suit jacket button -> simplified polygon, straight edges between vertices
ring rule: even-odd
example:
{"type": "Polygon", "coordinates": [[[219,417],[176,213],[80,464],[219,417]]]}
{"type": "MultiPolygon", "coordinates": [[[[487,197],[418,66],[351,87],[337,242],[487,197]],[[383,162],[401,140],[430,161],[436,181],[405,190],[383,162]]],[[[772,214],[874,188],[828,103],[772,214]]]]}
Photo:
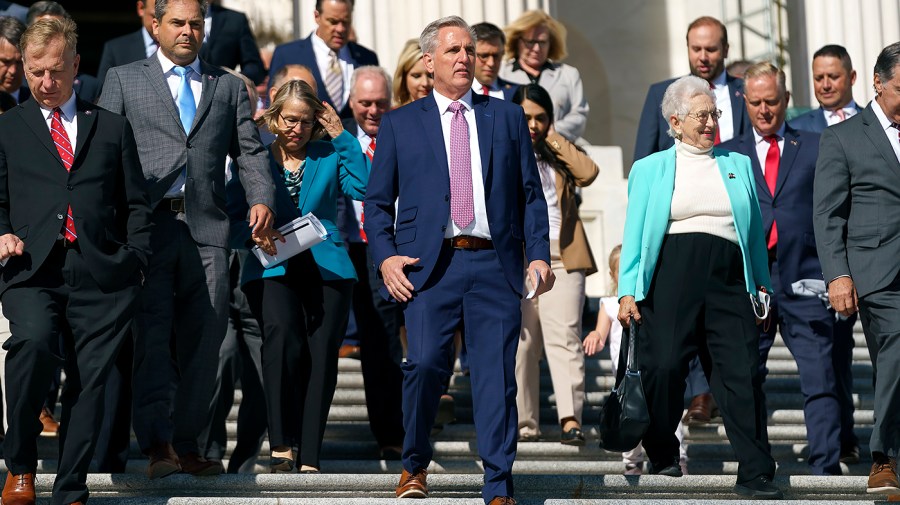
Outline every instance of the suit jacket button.
{"type": "Polygon", "coordinates": [[[447,225],[443,225],[441,228],[441,231],[444,232],[445,232],[447,227],[445,226],[447,225]]]}
{"type": "Polygon", "coordinates": [[[57,214],[57,219],[61,220],[63,219],[63,215],[61,214],[57,214]]]}
{"type": "Polygon", "coordinates": [[[449,195],[445,195],[445,201],[449,201],[450,200],[450,196],[449,195]]]}
{"type": "Polygon", "coordinates": [[[67,185],[67,190],[72,191],[74,189],[72,185],[67,185]]]}

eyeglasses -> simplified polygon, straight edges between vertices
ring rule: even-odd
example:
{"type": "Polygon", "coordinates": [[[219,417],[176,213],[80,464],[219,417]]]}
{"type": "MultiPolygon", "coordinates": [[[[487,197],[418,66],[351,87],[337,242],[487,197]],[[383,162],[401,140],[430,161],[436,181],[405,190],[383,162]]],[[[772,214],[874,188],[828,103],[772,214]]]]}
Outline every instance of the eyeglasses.
{"type": "Polygon", "coordinates": [[[485,63],[492,59],[497,60],[501,59],[503,53],[476,53],[476,56],[480,62],[485,63]]]}
{"type": "Polygon", "coordinates": [[[295,128],[297,125],[301,125],[301,129],[308,129],[312,127],[314,123],[313,121],[307,120],[292,119],[286,118],[283,115],[279,114],[279,116],[288,130],[295,128]]]}
{"type": "Polygon", "coordinates": [[[534,46],[534,45],[538,45],[541,49],[548,47],[550,42],[549,40],[525,39],[519,39],[524,45],[525,47],[530,48],[534,46]]]}
{"type": "Polygon", "coordinates": [[[709,111],[699,111],[695,113],[689,113],[685,115],[691,117],[692,117],[698,121],[702,124],[706,124],[709,118],[712,117],[714,121],[718,121],[722,115],[722,110],[716,110],[711,112],[709,111]]]}

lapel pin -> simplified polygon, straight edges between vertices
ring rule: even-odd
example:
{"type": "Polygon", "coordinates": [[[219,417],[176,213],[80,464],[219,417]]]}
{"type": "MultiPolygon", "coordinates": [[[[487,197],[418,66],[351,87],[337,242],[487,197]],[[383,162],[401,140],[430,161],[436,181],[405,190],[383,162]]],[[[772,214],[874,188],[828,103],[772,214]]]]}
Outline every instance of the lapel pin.
{"type": "Polygon", "coordinates": [[[729,173],[728,176],[729,179],[735,179],[735,174],[733,173],[729,173]]]}
{"type": "Polygon", "coordinates": [[[208,77],[208,80],[212,80],[215,78],[211,75],[206,76],[208,77]]]}
{"type": "Polygon", "coordinates": [[[791,144],[795,146],[799,144],[798,143],[796,140],[791,140],[791,144]]]}
{"type": "Polygon", "coordinates": [[[92,111],[90,110],[86,110],[85,113],[87,115],[91,115],[92,113],[92,111]]]}

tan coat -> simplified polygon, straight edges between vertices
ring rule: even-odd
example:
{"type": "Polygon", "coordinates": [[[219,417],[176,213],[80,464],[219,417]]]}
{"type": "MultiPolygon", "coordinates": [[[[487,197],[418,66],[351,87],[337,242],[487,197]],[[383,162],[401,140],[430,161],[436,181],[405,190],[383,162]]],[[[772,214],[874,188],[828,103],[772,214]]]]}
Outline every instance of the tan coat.
{"type": "Polygon", "coordinates": [[[599,174],[599,169],[589,156],[579,150],[561,135],[557,133],[547,135],[546,142],[562,161],[566,163],[574,179],[574,185],[566,183],[560,174],[556,173],[556,188],[561,214],[560,239],[559,238],[561,259],[567,271],[584,270],[586,276],[598,271],[578,211],[574,186],[585,187],[591,184],[599,174]]]}

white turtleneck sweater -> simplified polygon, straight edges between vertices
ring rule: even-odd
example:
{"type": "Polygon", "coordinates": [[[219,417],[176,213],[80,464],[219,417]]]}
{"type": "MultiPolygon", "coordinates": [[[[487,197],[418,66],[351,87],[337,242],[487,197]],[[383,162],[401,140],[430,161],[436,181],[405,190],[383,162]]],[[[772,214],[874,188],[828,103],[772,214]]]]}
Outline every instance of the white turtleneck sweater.
{"type": "Polygon", "coordinates": [[[702,149],[676,140],[676,167],[668,230],[667,234],[704,233],[720,237],[738,244],[730,200],[716,161],[712,154],[712,148],[702,149]]]}

